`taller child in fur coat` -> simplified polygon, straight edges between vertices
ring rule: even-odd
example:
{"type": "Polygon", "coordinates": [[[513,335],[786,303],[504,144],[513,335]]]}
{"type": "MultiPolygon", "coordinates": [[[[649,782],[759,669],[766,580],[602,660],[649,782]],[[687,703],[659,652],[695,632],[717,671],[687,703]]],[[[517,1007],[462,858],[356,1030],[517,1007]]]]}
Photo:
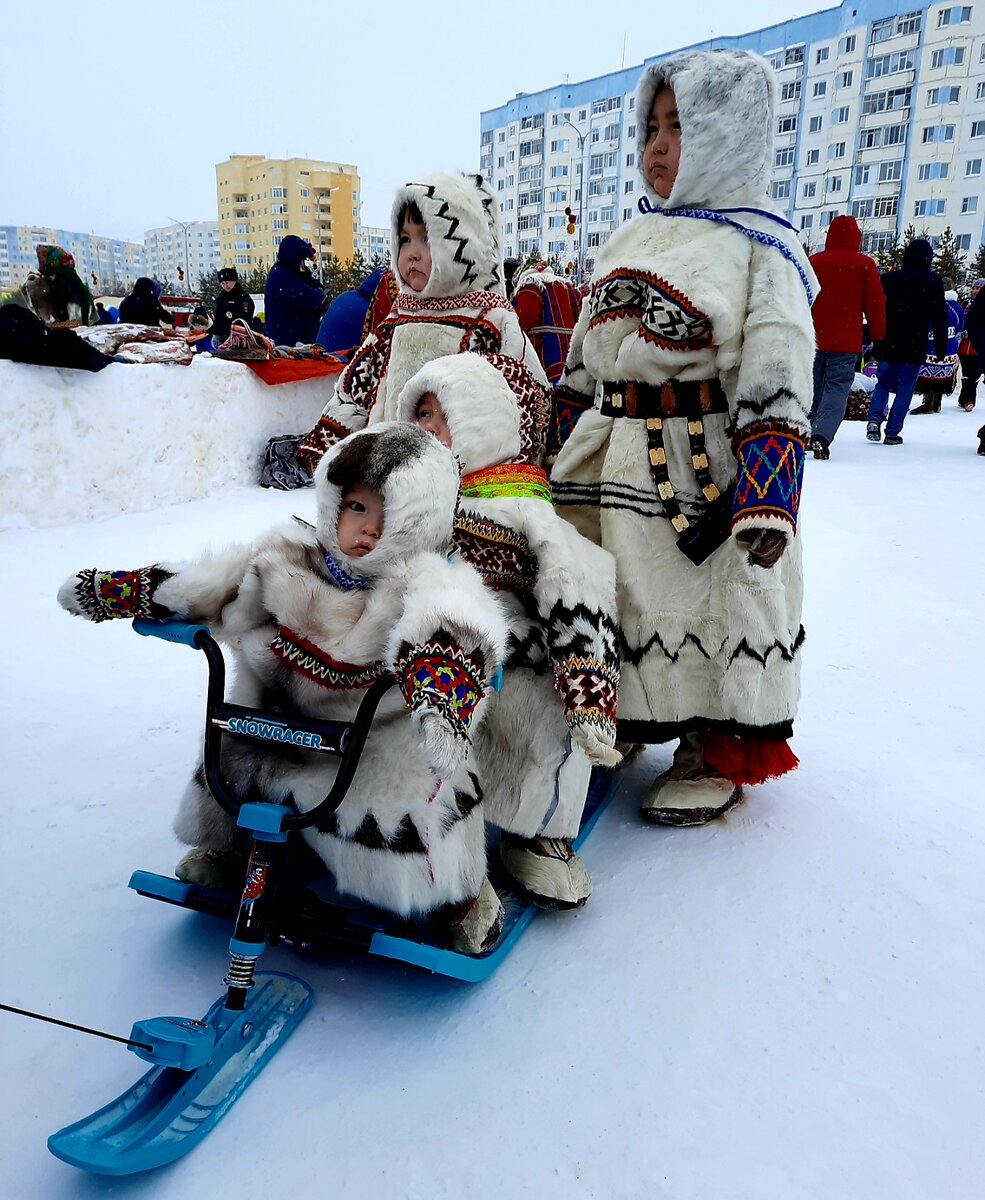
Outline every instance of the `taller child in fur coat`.
{"type": "Polygon", "coordinates": [[[638,156],[645,194],[639,214],[617,231],[598,255],[592,286],[577,325],[564,377],[555,394],[557,446],[578,420],[555,462],[552,482],[558,507],[616,557],[621,641],[619,737],[635,744],[681,739],[673,767],[656,778],[644,801],[644,816],[659,823],[694,824],[713,818],[741,800],[743,784],[759,782],[797,765],[788,745],[799,693],[802,581],[797,517],[812,390],[814,339],[810,308],[817,281],[793,230],[767,203],[776,81],[766,61],[743,51],[682,54],[646,69],[637,90],[638,156]]]}
{"type": "Polygon", "coordinates": [[[508,616],[510,632],[505,678],[475,742],[487,820],[504,830],[499,853],[506,870],[539,905],[551,908],[575,908],[586,902],[592,886],[587,870],[570,845],[579,828],[593,763],[613,766],[621,760],[614,748],[618,659],[615,623],[615,565],[610,555],[584,538],[555,512],[541,458],[550,404],[539,385],[522,389],[501,359],[468,353],[438,359],[416,373],[400,393],[399,416],[416,422],[453,450],[462,468],[462,499],[456,520],[455,549],[501,597],[508,616]]]}
{"type": "Polygon", "coordinates": [[[546,375],[505,294],[497,201],[482,176],[438,173],[399,188],[392,207],[391,256],[400,288],[388,317],[365,340],[338,379],[336,390],[317,425],[300,444],[298,459],[312,473],[325,450],[350,432],[380,420],[394,420],[401,388],[419,368],[436,358],[469,350],[502,355],[523,364],[538,383],[546,385],[546,375]]]}
{"type": "MultiPolygon", "coordinates": [[[[400,684],[384,696],[347,797],[332,818],[303,834],[346,892],[402,916],[433,915],[455,948],[473,954],[491,946],[502,924],[502,907],[487,878],[481,790],[466,753],[483,715],[487,680],[502,660],[507,632],[496,601],[470,566],[447,562],[459,486],[458,470],[451,453],[419,429],[389,422],[352,436],[325,456],[316,474],[317,525],[291,527],[193,564],[159,564],[136,571],[83,571],[67,580],[58,595],[63,608],[94,621],[136,616],[206,622],[231,651],[236,666],[232,702],[296,716],[351,722],[368,686],[388,669],[400,684]]],[[[228,737],[222,746],[225,775],[240,796],[312,809],[329,793],[339,761],[271,744],[263,748],[228,737]]],[[[184,794],[176,824],[179,837],[194,848],[177,865],[179,879],[214,886],[239,881],[243,837],[206,791],[201,767],[184,794]]]]}

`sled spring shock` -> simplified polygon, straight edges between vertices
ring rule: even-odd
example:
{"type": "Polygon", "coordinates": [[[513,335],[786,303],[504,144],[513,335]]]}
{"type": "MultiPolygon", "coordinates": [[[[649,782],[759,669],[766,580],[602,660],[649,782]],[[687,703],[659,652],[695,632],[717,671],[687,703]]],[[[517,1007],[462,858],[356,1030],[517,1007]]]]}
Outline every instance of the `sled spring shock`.
{"type": "Polygon", "coordinates": [[[224,982],[228,989],[225,1007],[232,1011],[241,1011],[245,1006],[248,993],[254,986],[254,974],[257,958],[233,952],[230,957],[229,970],[224,982]]]}

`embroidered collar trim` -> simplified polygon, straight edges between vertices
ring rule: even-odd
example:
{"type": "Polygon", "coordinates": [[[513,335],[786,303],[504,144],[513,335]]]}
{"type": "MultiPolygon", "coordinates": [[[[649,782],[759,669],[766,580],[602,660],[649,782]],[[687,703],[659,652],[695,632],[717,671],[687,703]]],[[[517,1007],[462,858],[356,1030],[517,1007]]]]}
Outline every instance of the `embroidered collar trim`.
{"type": "Polygon", "coordinates": [[[326,568],[336,584],[345,591],[368,590],[372,587],[371,581],[349,574],[324,546],[319,545],[326,568]]]}
{"type": "Polygon", "coordinates": [[[470,473],[462,478],[462,496],[487,499],[510,498],[533,498],[552,503],[551,491],[546,472],[543,468],[528,464],[513,463],[499,465],[470,473]]]}

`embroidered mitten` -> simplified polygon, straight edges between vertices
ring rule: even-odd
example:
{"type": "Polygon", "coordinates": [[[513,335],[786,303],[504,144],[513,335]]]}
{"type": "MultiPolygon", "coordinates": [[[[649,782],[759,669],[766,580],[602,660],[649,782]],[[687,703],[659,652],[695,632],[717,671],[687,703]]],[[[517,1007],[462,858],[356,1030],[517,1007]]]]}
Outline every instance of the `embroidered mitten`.
{"type": "Polygon", "coordinates": [[[592,763],[604,766],[616,766],[623,758],[614,748],[616,737],[616,711],[618,680],[618,670],[592,659],[572,656],[558,664],[555,673],[555,683],[564,704],[565,718],[571,731],[572,740],[583,750],[592,763]]]}
{"type": "Polygon", "coordinates": [[[111,619],[140,617],[163,620],[175,616],[171,610],[155,602],[154,595],[157,588],[173,574],[156,565],[131,571],[103,571],[96,569],[83,570],[68,578],[58,591],[58,602],[67,611],[96,623],[111,619]]]}

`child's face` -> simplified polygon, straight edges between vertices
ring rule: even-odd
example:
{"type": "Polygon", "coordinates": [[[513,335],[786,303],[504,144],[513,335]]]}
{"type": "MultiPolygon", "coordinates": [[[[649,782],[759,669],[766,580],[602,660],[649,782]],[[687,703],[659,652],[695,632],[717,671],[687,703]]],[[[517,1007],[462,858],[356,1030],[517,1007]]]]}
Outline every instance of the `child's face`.
{"type": "Polygon", "coordinates": [[[433,436],[445,447],[452,448],[452,435],[442,408],[435,395],[427,392],[418,403],[416,419],[418,425],[433,436]]]}
{"type": "Polygon", "coordinates": [[[220,284],[221,289],[226,292],[230,292],[236,285],[236,281],[228,280],[223,280],[220,284]]]}
{"type": "Polygon", "coordinates": [[[665,86],[659,89],[654,99],[648,121],[646,142],[643,159],[643,176],[659,198],[668,199],[678,174],[681,151],[681,129],[678,117],[676,98],[672,89],[665,86]]]}
{"type": "Polygon", "coordinates": [[[362,484],[355,484],[348,488],[343,495],[337,526],[337,534],[340,550],[348,556],[358,558],[363,557],[375,548],[383,532],[384,512],[384,501],[380,493],[362,484]]]}
{"type": "Polygon", "coordinates": [[[427,237],[426,226],[414,221],[409,217],[404,218],[398,238],[397,268],[400,276],[414,292],[421,292],[429,280],[432,266],[431,253],[427,237]]]}

